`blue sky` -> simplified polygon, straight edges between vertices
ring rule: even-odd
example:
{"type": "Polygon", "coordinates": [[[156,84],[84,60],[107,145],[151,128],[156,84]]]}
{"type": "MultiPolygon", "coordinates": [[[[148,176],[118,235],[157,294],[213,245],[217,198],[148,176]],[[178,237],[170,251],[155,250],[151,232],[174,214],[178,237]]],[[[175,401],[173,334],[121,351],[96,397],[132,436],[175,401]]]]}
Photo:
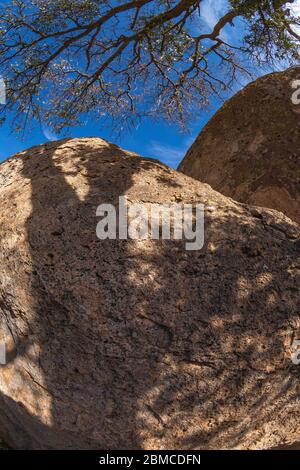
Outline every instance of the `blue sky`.
{"type": "MultiPolygon", "coordinates": [[[[149,119],[145,119],[140,126],[129,133],[124,134],[118,138],[112,135],[110,129],[103,127],[99,124],[95,124],[92,118],[88,119],[85,125],[72,129],[66,134],[60,137],[84,137],[95,136],[104,138],[120,145],[124,148],[138,153],[144,156],[156,158],[162,161],[175,169],[200,131],[209,119],[217,110],[223,104],[219,101],[213,100],[209,109],[203,110],[200,118],[197,122],[191,123],[189,131],[182,132],[177,126],[160,123],[156,123],[149,119]]],[[[53,135],[48,129],[35,128],[27,133],[23,137],[11,131],[8,125],[5,125],[0,128],[0,161],[17,152],[32,146],[43,143],[49,140],[56,140],[57,136],[53,135]]],[[[226,8],[227,0],[204,0],[202,8],[203,27],[211,28],[222,14],[226,8]]],[[[234,28],[228,27],[224,34],[232,40],[241,32],[241,25],[236,24],[234,28]]],[[[246,83],[237,83],[235,92],[246,83]]],[[[297,2],[300,6],[300,0],[297,2]]]]}
{"type": "MultiPolygon", "coordinates": [[[[164,124],[160,122],[156,123],[151,120],[145,119],[138,129],[135,129],[119,137],[114,136],[109,129],[93,123],[92,119],[88,120],[87,124],[70,130],[67,134],[59,137],[100,137],[114,142],[121,146],[125,149],[136,152],[147,157],[157,158],[175,169],[187,150],[193,142],[203,125],[213,113],[213,106],[210,112],[203,111],[203,116],[199,122],[193,124],[192,131],[187,132],[183,132],[173,125],[164,124]]],[[[35,128],[23,137],[11,131],[10,127],[6,125],[0,128],[0,161],[17,152],[32,146],[46,142],[49,140],[56,140],[56,136],[46,129],[35,128]]]]}

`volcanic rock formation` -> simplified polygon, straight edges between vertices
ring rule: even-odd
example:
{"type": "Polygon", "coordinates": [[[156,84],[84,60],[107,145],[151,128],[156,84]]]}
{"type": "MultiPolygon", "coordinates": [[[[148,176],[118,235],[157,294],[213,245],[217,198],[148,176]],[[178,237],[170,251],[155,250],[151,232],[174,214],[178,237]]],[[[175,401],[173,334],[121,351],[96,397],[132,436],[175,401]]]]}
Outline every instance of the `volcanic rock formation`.
{"type": "Polygon", "coordinates": [[[275,209],[281,211],[300,224],[300,123],[299,82],[293,85],[294,81],[300,80],[300,66],[280,73],[274,73],[260,78],[246,87],[226,103],[209,122],[188,151],[178,169],[184,173],[209,184],[216,190],[241,202],[275,209]]]}
{"type": "Polygon", "coordinates": [[[0,165],[0,341],[5,342],[7,353],[6,364],[0,367],[0,436],[15,449],[132,449],[269,448],[299,441],[300,406],[300,367],[291,361],[291,345],[300,335],[300,257],[299,226],[279,212],[242,205],[214,191],[208,186],[173,170],[154,160],[139,157],[101,139],[70,139],[36,147],[12,157],[0,165]],[[200,251],[186,251],[185,240],[99,240],[96,235],[96,209],[100,203],[118,204],[118,197],[125,195],[129,203],[202,203],[205,207],[205,245],[200,251]]]}

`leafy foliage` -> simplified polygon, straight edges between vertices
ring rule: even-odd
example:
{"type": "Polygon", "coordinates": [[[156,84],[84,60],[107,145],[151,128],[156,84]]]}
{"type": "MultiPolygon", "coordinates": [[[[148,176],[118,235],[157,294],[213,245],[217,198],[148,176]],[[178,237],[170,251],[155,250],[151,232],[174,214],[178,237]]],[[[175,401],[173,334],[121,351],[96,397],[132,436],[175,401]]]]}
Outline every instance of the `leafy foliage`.
{"type": "Polygon", "coordinates": [[[296,30],[300,20],[293,16],[285,1],[232,0],[228,2],[228,10],[208,33],[202,20],[202,0],[196,0],[81,0],[9,0],[7,8],[2,7],[0,15],[0,72],[7,80],[8,94],[7,105],[1,109],[3,118],[13,111],[16,126],[22,128],[33,118],[41,120],[56,130],[79,123],[89,113],[98,118],[108,117],[124,126],[128,124],[134,124],[145,115],[158,116],[184,124],[209,102],[212,95],[218,95],[229,88],[241,73],[249,73],[251,61],[270,64],[283,59],[295,63],[299,58],[299,37],[296,30]],[[224,30],[235,25],[238,18],[245,23],[245,36],[231,44],[227,42],[224,30]]]}

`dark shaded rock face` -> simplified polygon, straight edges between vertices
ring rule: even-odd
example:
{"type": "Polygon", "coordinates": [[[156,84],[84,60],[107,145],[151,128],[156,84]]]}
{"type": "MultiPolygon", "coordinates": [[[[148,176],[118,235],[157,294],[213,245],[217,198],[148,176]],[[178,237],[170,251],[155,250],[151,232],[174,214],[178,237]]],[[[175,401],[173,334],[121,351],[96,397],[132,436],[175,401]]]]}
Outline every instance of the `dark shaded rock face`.
{"type": "Polygon", "coordinates": [[[1,440],[0,443],[0,450],[8,450],[8,448],[5,443],[4,444],[1,440]]]}
{"type": "Polygon", "coordinates": [[[300,79],[300,66],[281,73],[274,73],[260,78],[246,87],[226,103],[201,132],[180,165],[179,170],[186,174],[209,184],[216,190],[241,202],[267,207],[281,211],[300,224],[300,104],[293,104],[292,95],[296,90],[292,88],[292,82],[300,79]]]}
{"type": "Polygon", "coordinates": [[[299,441],[299,421],[300,367],[291,362],[291,343],[300,335],[299,274],[300,263],[299,226],[275,211],[242,205],[217,193],[208,186],[170,169],[156,161],[138,157],[100,139],[73,139],[39,146],[10,158],[0,166],[0,334],[7,347],[7,364],[0,367],[0,434],[10,446],[19,449],[81,449],[252,448],[267,448],[299,441]],[[123,195],[131,202],[162,203],[177,201],[205,204],[205,245],[201,251],[186,251],[184,240],[99,240],[96,236],[96,207],[102,203],[118,203],[118,197],[123,195]]]}

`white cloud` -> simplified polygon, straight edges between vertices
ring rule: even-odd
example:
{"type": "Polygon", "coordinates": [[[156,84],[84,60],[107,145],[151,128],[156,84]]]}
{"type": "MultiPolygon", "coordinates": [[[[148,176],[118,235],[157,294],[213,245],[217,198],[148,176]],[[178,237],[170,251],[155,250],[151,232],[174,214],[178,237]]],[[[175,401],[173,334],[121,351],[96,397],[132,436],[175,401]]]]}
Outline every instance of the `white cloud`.
{"type": "Polygon", "coordinates": [[[177,167],[183,158],[185,154],[194,141],[196,137],[195,136],[191,136],[184,139],[181,145],[173,146],[168,144],[164,144],[156,141],[151,141],[147,148],[147,153],[148,151],[150,157],[158,159],[164,163],[174,168],[178,168],[177,167]]]}
{"type": "MultiPolygon", "coordinates": [[[[294,3],[288,4],[287,5],[290,9],[293,15],[296,16],[300,17],[300,0],[296,0],[294,3]]],[[[293,30],[298,34],[300,33],[300,27],[298,26],[293,26],[293,30]]]]}
{"type": "Polygon", "coordinates": [[[296,0],[293,4],[288,4],[288,5],[293,13],[295,15],[299,15],[300,17],[300,0],[296,0]]]}
{"type": "Polygon", "coordinates": [[[162,144],[158,142],[153,142],[148,146],[148,151],[153,158],[157,158],[167,164],[172,166],[178,162],[183,158],[184,154],[184,149],[180,147],[174,147],[166,144],[162,144]]]}
{"type": "Polygon", "coordinates": [[[200,11],[200,16],[205,23],[212,29],[220,18],[223,16],[224,12],[226,12],[228,8],[228,4],[227,0],[205,0],[201,2],[200,11]]]}
{"type": "MultiPolygon", "coordinates": [[[[212,30],[218,21],[228,10],[229,5],[227,0],[205,0],[201,2],[200,11],[200,23],[207,27],[209,33],[212,30]]],[[[228,34],[224,30],[221,34],[221,38],[223,38],[226,42],[228,39],[228,34]]]]}
{"type": "Polygon", "coordinates": [[[42,123],[41,129],[43,134],[46,138],[47,140],[52,141],[56,141],[60,138],[48,127],[47,127],[45,123],[42,123]]]}

